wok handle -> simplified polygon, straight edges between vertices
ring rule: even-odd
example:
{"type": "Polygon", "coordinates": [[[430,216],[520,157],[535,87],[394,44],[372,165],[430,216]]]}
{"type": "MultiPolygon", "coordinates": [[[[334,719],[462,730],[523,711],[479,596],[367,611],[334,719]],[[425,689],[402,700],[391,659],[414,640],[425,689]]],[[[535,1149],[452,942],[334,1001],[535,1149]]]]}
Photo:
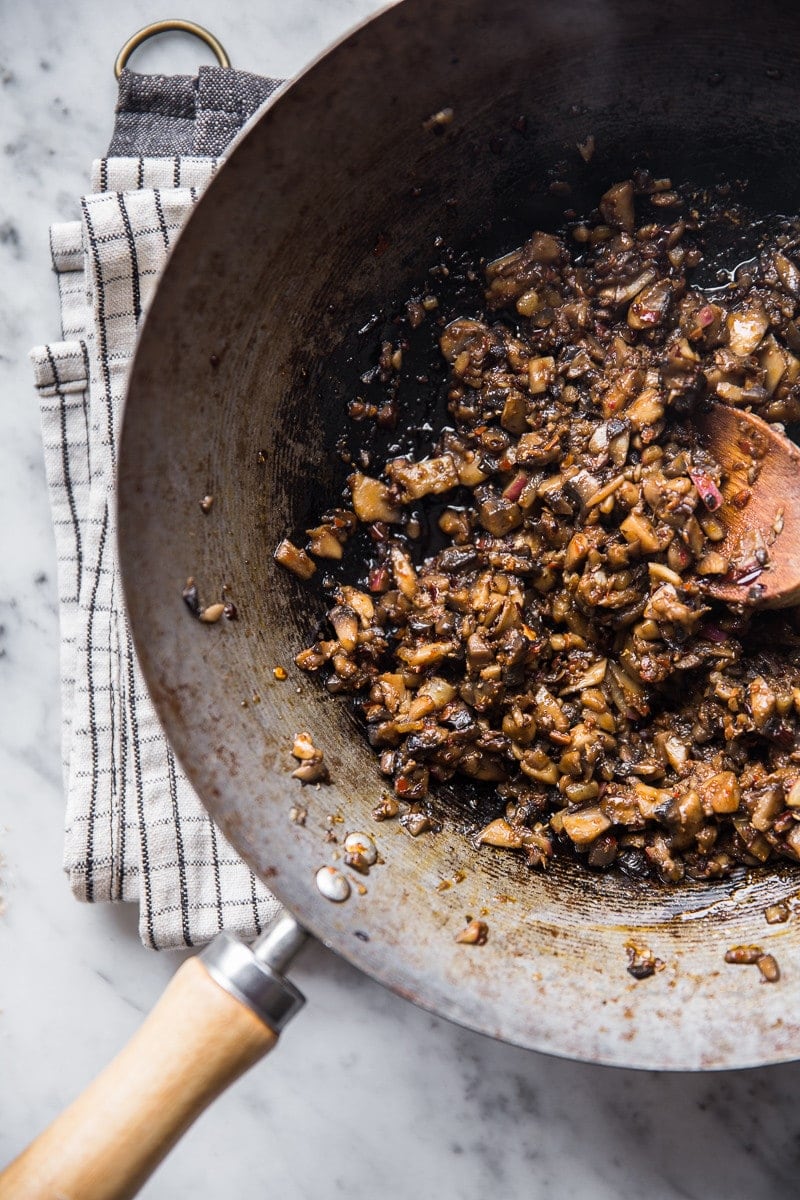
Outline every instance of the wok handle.
{"type": "MultiPolygon", "coordinates": [[[[251,949],[222,934],[221,953],[211,954],[208,965],[200,957],[189,959],[180,967],[151,1013],[120,1053],[65,1111],[0,1175],[0,1200],[125,1200],[132,1198],[188,1127],[221,1092],[275,1046],[279,1035],[260,1014],[228,989],[239,990],[245,970],[222,983],[219,959],[238,955],[241,969],[246,955],[255,962],[251,949]]],[[[281,985],[295,995],[293,1006],[285,1002],[274,1023],[279,1028],[302,1003],[302,997],[282,977],[259,964],[272,981],[272,1000],[281,985]]]]}

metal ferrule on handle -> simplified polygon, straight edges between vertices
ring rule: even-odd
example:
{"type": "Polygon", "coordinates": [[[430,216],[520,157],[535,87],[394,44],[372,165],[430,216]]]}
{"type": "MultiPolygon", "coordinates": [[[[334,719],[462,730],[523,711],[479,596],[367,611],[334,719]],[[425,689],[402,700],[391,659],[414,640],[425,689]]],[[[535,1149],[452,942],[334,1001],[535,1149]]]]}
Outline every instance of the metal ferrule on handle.
{"type": "Polygon", "coordinates": [[[290,915],[282,912],[259,937],[252,947],[228,933],[220,933],[199,956],[213,980],[249,1007],[276,1033],[280,1033],[306,1002],[304,996],[282,973],[305,941],[307,934],[290,915]]]}

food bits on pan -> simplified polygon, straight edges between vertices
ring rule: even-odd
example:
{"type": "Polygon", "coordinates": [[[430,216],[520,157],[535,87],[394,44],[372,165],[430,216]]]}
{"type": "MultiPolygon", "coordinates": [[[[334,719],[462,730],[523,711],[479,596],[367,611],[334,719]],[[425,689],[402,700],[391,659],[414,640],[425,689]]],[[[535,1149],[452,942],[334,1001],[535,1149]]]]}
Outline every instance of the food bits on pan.
{"type": "MultiPolygon", "coordinates": [[[[295,660],[300,670],[320,675],[329,694],[352,698],[397,804],[379,803],[375,819],[398,816],[404,831],[416,837],[438,828],[430,798],[438,784],[481,789],[493,805],[467,833],[485,855],[515,854],[537,871],[561,855],[596,871],[617,870],[636,880],[715,882],[739,868],[800,858],[800,769],[792,754],[800,739],[800,668],[791,621],[757,609],[784,523],[780,502],[763,530],[752,520],[731,542],[727,523],[751,507],[766,450],[754,433],[741,434],[742,468],[724,470],[691,422],[710,400],[782,423],[800,420],[800,328],[795,320],[800,264],[794,260],[800,221],[782,218],[763,243],[757,262],[709,298],[694,273],[705,253],[704,224],[730,221],[734,234],[745,218],[729,195],[721,200],[640,171],[608,188],[584,219],[573,213],[559,231],[534,230],[526,242],[487,264],[437,243],[441,259],[375,340],[374,361],[346,401],[355,428],[346,450],[348,500],[309,528],[305,552],[284,539],[276,557],[301,576],[324,560],[328,601],[318,636],[295,660]],[[370,425],[391,426],[404,388],[414,391],[419,426],[381,462],[370,425]],[[733,609],[710,598],[714,587],[734,580],[748,603],[733,609]],[[433,425],[419,389],[428,382],[447,409],[433,425]]],[[[589,158],[595,147],[588,136],[579,151],[589,158]]]]}

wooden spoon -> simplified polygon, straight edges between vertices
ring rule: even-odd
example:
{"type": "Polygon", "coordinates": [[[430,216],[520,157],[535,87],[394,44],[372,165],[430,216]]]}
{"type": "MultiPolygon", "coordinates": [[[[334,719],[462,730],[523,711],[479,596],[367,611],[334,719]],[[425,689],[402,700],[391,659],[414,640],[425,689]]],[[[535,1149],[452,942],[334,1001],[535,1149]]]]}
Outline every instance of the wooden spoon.
{"type": "Polygon", "coordinates": [[[733,561],[742,558],[743,541],[760,532],[768,556],[764,566],[755,562],[750,570],[745,564],[725,576],[702,580],[703,590],[715,599],[730,603],[772,608],[788,607],[800,603],[800,448],[757,415],[715,402],[708,411],[692,419],[703,443],[723,470],[722,496],[724,502],[715,512],[726,528],[726,538],[715,547],[725,557],[733,561]]]}

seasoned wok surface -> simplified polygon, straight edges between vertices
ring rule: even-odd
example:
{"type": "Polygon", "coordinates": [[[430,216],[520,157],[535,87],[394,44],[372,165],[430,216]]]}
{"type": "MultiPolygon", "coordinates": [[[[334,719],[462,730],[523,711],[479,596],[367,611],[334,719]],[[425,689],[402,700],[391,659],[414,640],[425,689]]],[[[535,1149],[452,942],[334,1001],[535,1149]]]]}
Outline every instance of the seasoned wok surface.
{"type": "Polygon", "coordinates": [[[720,0],[655,8],[623,0],[535,4],[506,0],[406,0],[348,39],[272,102],[216,175],[176,246],[145,320],[130,383],[119,463],[119,548],[126,599],[137,654],[161,721],[197,794],[234,847],[309,930],[368,974],[441,1015],[525,1046],[596,1061],[661,1068],[730,1067],[792,1058],[798,1044],[798,920],[769,926],[764,910],[782,904],[795,913],[797,884],[794,864],[712,882],[640,883],[616,871],[593,876],[557,855],[548,871],[531,871],[520,854],[476,850],[449,821],[436,833],[414,838],[396,821],[370,823],[383,791],[373,753],[341,702],[291,663],[298,647],[312,644],[321,605],[309,598],[309,586],[271,561],[272,550],[289,531],[314,527],[322,510],[341,505],[340,484],[329,466],[356,371],[339,359],[344,314],[360,329],[392,287],[408,291],[430,264],[430,247],[441,232],[458,251],[482,227],[487,259],[522,244],[534,229],[553,228],[567,204],[582,212],[639,164],[675,179],[748,178],[747,200],[759,211],[799,211],[796,63],[800,52],[800,13],[778,2],[732,9],[720,0]],[[343,905],[323,900],[314,882],[319,868],[331,862],[330,819],[347,812],[356,831],[370,829],[384,862],[343,905]],[[330,786],[300,788],[290,750],[297,731],[310,731],[330,770],[330,786]],[[190,618],[179,593],[191,575],[207,603],[221,601],[225,583],[240,619],[205,625],[190,618]],[[725,964],[726,949],[757,944],[781,964],[780,984],[762,986],[758,968],[725,964]],[[627,971],[630,940],[662,961],[665,968],[638,982],[627,971]],[[456,943],[469,915],[490,925],[484,946],[456,943]],[[574,188],[569,200],[549,194],[548,163],[574,188]],[[448,105],[455,117],[438,137],[422,123],[448,105]],[[594,135],[597,150],[588,166],[575,147],[594,135]],[[304,827],[288,815],[297,802],[309,809],[304,827]],[[453,208],[454,180],[468,180],[453,208]]]}

